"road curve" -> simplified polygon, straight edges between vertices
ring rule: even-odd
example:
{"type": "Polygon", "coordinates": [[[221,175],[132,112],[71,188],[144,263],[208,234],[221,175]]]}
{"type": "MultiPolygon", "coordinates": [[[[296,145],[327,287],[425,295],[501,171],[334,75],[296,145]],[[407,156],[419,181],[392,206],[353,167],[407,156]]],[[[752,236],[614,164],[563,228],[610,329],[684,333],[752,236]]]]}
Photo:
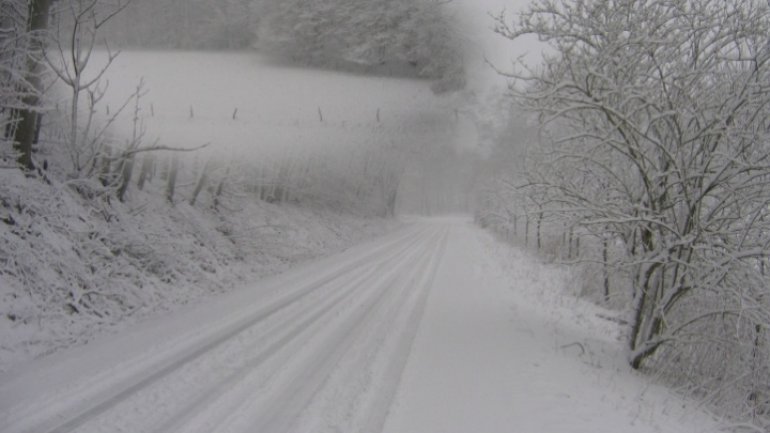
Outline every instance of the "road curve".
{"type": "Polygon", "coordinates": [[[432,283],[446,245],[450,226],[439,224],[414,224],[392,235],[266,281],[228,298],[148,325],[118,337],[69,352],[0,379],[0,431],[9,433],[128,432],[137,433],[208,432],[381,431],[414,340],[432,283]]]}

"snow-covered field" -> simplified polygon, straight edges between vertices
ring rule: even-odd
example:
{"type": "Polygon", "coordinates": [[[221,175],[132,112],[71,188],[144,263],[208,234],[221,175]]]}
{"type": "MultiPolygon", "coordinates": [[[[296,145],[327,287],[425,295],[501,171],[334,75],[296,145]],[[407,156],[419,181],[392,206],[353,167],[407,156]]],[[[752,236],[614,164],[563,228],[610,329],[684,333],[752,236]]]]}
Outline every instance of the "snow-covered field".
{"type": "MultiPolygon", "coordinates": [[[[119,55],[108,71],[109,91],[103,107],[98,113],[101,118],[108,118],[106,105],[110,106],[110,114],[136,91],[141,79],[147,94],[140,99],[140,118],[146,130],[144,142],[179,147],[192,147],[208,143],[205,153],[257,160],[302,152],[334,152],[372,145],[405,145],[417,149],[440,136],[449,137],[455,115],[447,100],[433,95],[426,81],[338,73],[333,71],[300,69],[276,64],[253,52],[218,53],[214,52],[126,51],[119,55]]],[[[133,114],[129,106],[117,122],[117,136],[131,136],[133,114]]],[[[93,59],[94,70],[104,63],[105,52],[93,59]]]]}
{"type": "Polygon", "coordinates": [[[391,432],[395,433],[482,432],[646,432],[705,433],[717,431],[717,426],[691,403],[634,375],[620,359],[616,325],[597,316],[600,312],[571,298],[564,290],[567,275],[500,244],[465,219],[447,218],[412,222],[408,227],[340,254],[295,269],[198,306],[140,325],[121,335],[23,367],[0,379],[0,429],[5,432],[57,431],[198,432],[391,432]]]}

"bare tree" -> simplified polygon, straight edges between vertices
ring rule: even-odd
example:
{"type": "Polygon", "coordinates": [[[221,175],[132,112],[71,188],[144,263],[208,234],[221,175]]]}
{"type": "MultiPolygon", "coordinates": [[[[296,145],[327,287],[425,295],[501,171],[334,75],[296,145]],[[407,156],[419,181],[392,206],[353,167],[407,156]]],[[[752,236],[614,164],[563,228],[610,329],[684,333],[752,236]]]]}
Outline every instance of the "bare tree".
{"type": "MultiPolygon", "coordinates": [[[[120,1],[113,5],[105,5],[102,0],[68,0],[56,14],[56,29],[53,44],[55,49],[45,49],[45,59],[50,68],[70,90],[69,107],[69,131],[66,143],[72,165],[73,175],[78,176],[87,171],[91,172],[95,169],[93,163],[99,155],[106,127],[99,128],[93,133],[95,108],[106,92],[106,84],[101,84],[101,79],[119,53],[110,51],[107,46],[107,56],[95,72],[87,74],[88,67],[92,62],[95,50],[98,43],[98,32],[105,24],[124,9],[128,3],[120,1]],[[81,106],[84,95],[87,103],[85,120],[81,121],[81,106]]],[[[106,123],[110,124],[129,103],[129,98],[106,123]]]]}
{"type": "Polygon", "coordinates": [[[616,264],[632,273],[633,303],[630,309],[629,360],[634,369],[649,361],[652,365],[695,368],[694,386],[706,387],[705,378],[722,377],[721,385],[710,382],[709,389],[715,392],[726,382],[768,410],[770,403],[766,378],[759,396],[755,384],[747,380],[754,368],[747,360],[760,348],[767,359],[767,334],[755,331],[768,325],[767,279],[760,271],[770,247],[770,191],[766,186],[770,180],[770,45],[770,11],[766,2],[750,0],[654,0],[643,2],[627,0],[538,0],[511,22],[503,15],[497,17],[497,32],[513,40],[533,33],[556,53],[546,55],[541,69],[534,71],[523,66],[507,74],[516,81],[511,90],[523,105],[539,114],[546,135],[548,173],[536,182],[558,205],[549,211],[577,218],[581,226],[623,245],[625,253],[616,264]]]}
{"type": "Polygon", "coordinates": [[[18,112],[23,106],[22,99],[28,91],[25,80],[26,54],[26,5],[20,0],[0,0],[0,126],[3,132],[2,141],[2,153],[1,158],[6,162],[15,157],[11,155],[11,150],[18,118],[18,112]]]}
{"type": "Polygon", "coordinates": [[[5,126],[5,135],[13,144],[19,166],[26,170],[31,170],[35,167],[32,159],[33,147],[38,135],[40,120],[40,110],[39,103],[43,90],[42,75],[44,71],[42,57],[47,35],[50,8],[54,0],[33,0],[26,2],[4,0],[0,8],[4,13],[2,19],[2,37],[3,63],[2,72],[3,76],[2,91],[5,96],[15,95],[9,100],[4,100],[2,108],[5,126]]]}

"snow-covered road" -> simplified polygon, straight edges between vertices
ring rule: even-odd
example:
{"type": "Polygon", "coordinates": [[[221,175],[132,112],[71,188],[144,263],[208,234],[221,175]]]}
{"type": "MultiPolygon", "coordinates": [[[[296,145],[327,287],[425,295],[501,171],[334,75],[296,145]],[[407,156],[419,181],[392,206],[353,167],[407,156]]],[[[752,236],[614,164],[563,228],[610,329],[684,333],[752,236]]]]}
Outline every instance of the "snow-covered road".
{"type": "Polygon", "coordinates": [[[538,316],[521,312],[512,304],[513,293],[502,279],[490,274],[490,256],[480,238],[480,232],[462,218],[414,222],[390,235],[264,281],[219,299],[139,326],[129,332],[53,356],[0,377],[0,431],[8,433],[121,432],[393,432],[603,432],[704,431],[705,420],[670,414],[671,420],[649,419],[632,408],[642,400],[623,386],[608,386],[597,373],[585,376],[586,366],[556,349],[538,316]]]}

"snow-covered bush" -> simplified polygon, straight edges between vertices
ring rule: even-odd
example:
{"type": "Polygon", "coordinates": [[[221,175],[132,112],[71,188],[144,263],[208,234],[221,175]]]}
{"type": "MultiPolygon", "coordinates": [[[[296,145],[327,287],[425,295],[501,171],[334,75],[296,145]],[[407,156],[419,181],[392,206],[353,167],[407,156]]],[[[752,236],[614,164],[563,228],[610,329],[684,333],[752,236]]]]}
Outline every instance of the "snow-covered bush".
{"type": "Polygon", "coordinates": [[[218,170],[211,170],[212,188],[201,193],[194,207],[189,204],[195,178],[188,164],[181,164],[178,189],[173,206],[165,199],[165,181],[159,175],[147,182],[142,191],[132,187],[124,203],[112,198],[97,179],[28,178],[19,170],[0,170],[0,371],[16,363],[87,341],[100,334],[121,328],[132,322],[234,288],[302,261],[347,246],[359,239],[382,231],[387,225],[370,218],[363,218],[322,207],[269,204],[254,198],[237,181],[237,177],[218,170]],[[222,180],[228,183],[216,194],[222,180]]]}

